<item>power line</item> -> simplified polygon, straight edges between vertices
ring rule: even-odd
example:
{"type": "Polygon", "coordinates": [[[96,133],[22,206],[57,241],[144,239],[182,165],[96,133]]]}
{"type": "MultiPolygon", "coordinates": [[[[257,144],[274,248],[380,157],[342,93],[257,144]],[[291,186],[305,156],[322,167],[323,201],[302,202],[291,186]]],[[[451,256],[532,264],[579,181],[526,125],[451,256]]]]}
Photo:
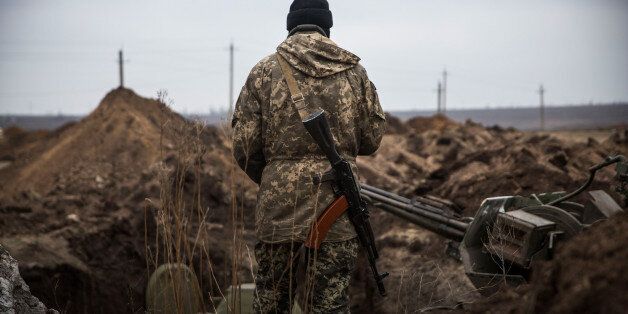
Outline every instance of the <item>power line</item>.
{"type": "Polygon", "coordinates": [[[540,125],[541,131],[545,131],[545,106],[544,99],[545,91],[546,91],[543,85],[541,84],[539,89],[538,92],[540,99],[539,98],[540,104],[540,125]]]}
{"type": "Polygon", "coordinates": [[[446,67],[443,71],[443,79],[442,98],[442,109],[443,113],[446,113],[447,103],[447,79],[448,73],[446,69],[446,67]]]}
{"type": "Polygon", "coordinates": [[[437,90],[436,88],[437,94],[437,114],[441,114],[442,106],[442,86],[440,81],[438,81],[437,86],[437,90]]]}
{"type": "Polygon", "coordinates": [[[124,68],[123,70],[124,65],[123,52],[122,50],[119,50],[118,55],[119,74],[119,76],[120,83],[119,87],[124,87],[124,68]]]}

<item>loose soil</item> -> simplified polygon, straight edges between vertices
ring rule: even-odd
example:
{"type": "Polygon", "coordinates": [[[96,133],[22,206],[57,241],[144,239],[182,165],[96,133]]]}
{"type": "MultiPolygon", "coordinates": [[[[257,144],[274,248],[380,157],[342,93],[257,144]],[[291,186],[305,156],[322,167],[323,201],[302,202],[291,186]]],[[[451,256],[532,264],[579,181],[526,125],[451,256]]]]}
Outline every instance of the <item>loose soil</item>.
{"type": "MultiPolygon", "coordinates": [[[[69,313],[97,313],[144,311],[144,291],[150,272],[163,262],[182,262],[191,266],[200,278],[204,295],[219,296],[230,284],[252,281],[255,265],[252,249],[255,243],[252,220],[257,188],[232,162],[228,129],[201,125],[183,119],[160,100],[144,98],[125,88],[110,91],[94,112],[82,120],[50,132],[26,132],[15,128],[5,129],[0,144],[0,198],[0,242],[20,263],[20,271],[36,297],[48,306],[69,313]]],[[[390,116],[390,130],[376,155],[358,158],[361,181],[410,197],[429,194],[449,199],[461,206],[461,215],[473,215],[484,198],[502,195],[517,195],[575,189],[586,179],[587,168],[613,153],[628,154],[626,129],[612,130],[608,138],[573,140],[564,136],[521,132],[511,129],[487,128],[472,122],[460,124],[441,116],[412,119],[405,123],[390,116]]],[[[360,262],[351,287],[353,312],[481,311],[518,311],[526,307],[540,311],[613,311],[627,305],[626,262],[625,234],[626,215],[595,226],[563,247],[556,260],[540,267],[531,284],[516,290],[505,290],[488,300],[481,297],[467,280],[460,264],[444,254],[446,240],[379,210],[372,209],[373,223],[381,253],[380,268],[392,273],[387,282],[389,296],[384,299],[376,295],[365,260],[360,262]]],[[[614,172],[609,168],[600,172],[593,188],[610,190],[614,172]]],[[[208,311],[215,306],[207,300],[208,311]]]]}
{"type": "MultiPolygon", "coordinates": [[[[144,307],[144,292],[150,272],[165,261],[183,262],[194,266],[215,264],[213,272],[198,270],[206,291],[214,296],[229,283],[232,273],[242,273],[245,280],[250,280],[250,266],[231,268],[232,242],[224,234],[243,227],[231,222],[231,190],[248,191],[240,196],[240,207],[251,210],[254,203],[254,188],[241,173],[235,172],[225,134],[221,129],[191,123],[172,111],[161,101],[141,97],[127,89],[116,89],[107,94],[95,111],[83,120],[52,132],[32,134],[16,130],[5,133],[5,140],[0,147],[0,153],[13,163],[0,171],[0,242],[20,263],[20,271],[34,294],[50,307],[71,313],[108,313],[141,311],[144,307]],[[177,254],[171,250],[190,247],[189,243],[197,243],[207,249],[177,254]],[[174,230],[163,231],[159,226],[169,225],[176,217],[184,227],[174,230]],[[202,212],[208,222],[199,227],[200,221],[196,216],[202,212]]],[[[252,236],[246,232],[240,234],[239,239],[246,237],[251,242],[252,236]]]]}

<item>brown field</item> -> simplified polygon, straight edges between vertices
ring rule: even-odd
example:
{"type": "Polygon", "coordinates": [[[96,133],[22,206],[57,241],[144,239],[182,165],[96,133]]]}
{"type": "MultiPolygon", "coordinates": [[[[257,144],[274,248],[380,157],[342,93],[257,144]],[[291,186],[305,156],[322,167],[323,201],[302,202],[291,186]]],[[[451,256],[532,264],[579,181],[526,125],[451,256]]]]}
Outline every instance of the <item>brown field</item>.
{"type": "MultiPolygon", "coordinates": [[[[207,311],[215,308],[209,297],[220,297],[229,285],[251,282],[255,271],[253,221],[256,187],[232,162],[228,129],[191,123],[169,109],[162,101],[145,99],[124,88],[110,92],[95,111],[83,119],[49,132],[28,132],[16,128],[4,130],[0,148],[0,243],[19,261],[21,273],[34,294],[49,307],[70,313],[143,312],[145,289],[149,274],[163,262],[180,262],[191,266],[199,278],[207,311]]],[[[546,191],[574,190],[586,177],[586,169],[612,153],[628,154],[626,129],[582,131],[523,132],[495,127],[488,128],[472,122],[458,123],[441,116],[401,121],[390,116],[389,131],[376,155],[358,159],[361,181],[409,197],[429,194],[451,200],[461,207],[461,215],[473,216],[483,198],[502,195],[524,195],[546,191]]],[[[392,273],[387,283],[390,294],[385,300],[376,295],[365,261],[361,261],[351,286],[352,308],[355,312],[391,313],[427,310],[522,312],[529,310],[557,312],[612,312],[628,304],[626,229],[627,214],[594,227],[560,249],[557,259],[542,266],[530,284],[517,289],[505,289],[489,299],[480,296],[465,277],[461,264],[444,254],[446,241],[429,232],[379,210],[373,209],[374,226],[381,253],[380,268],[392,273]]],[[[605,168],[593,187],[610,191],[614,171],[605,168]]]]}

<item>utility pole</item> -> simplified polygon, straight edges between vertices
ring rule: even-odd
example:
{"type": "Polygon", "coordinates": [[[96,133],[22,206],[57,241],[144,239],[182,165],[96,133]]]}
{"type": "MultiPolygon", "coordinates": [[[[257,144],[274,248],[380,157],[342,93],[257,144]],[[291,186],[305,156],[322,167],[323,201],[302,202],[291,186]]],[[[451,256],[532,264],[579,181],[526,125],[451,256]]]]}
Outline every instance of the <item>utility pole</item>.
{"type": "Polygon", "coordinates": [[[234,98],[233,94],[234,88],[234,50],[235,50],[233,42],[231,42],[229,48],[230,61],[230,65],[229,69],[230,73],[229,80],[230,78],[229,87],[229,104],[228,119],[231,119],[232,116],[234,111],[234,98]]]}
{"type": "Polygon", "coordinates": [[[540,125],[541,131],[544,131],[545,129],[545,109],[544,98],[545,90],[543,85],[541,84],[539,89],[538,91],[540,98],[540,125]]]}
{"type": "Polygon", "coordinates": [[[442,110],[445,114],[446,113],[447,101],[447,81],[448,73],[446,69],[447,68],[445,68],[442,73],[443,77],[442,97],[442,110]]]}
{"type": "Polygon", "coordinates": [[[124,65],[123,52],[122,50],[119,50],[118,57],[119,73],[119,77],[120,83],[119,87],[124,87],[124,68],[123,70],[124,65]]]}
{"type": "Polygon", "coordinates": [[[438,81],[437,88],[437,114],[441,114],[441,113],[442,107],[441,109],[442,103],[442,86],[440,81],[438,81]]]}

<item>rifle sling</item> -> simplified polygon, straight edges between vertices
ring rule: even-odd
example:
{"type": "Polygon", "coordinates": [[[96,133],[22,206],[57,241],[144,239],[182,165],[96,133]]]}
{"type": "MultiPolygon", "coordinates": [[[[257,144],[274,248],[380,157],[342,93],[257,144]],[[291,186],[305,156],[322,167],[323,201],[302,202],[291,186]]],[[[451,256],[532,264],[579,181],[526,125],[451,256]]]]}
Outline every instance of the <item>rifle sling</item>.
{"type": "MultiPolygon", "coordinates": [[[[318,249],[325,238],[332,225],[347,209],[349,205],[345,196],[341,196],[329,205],[317,219],[313,224],[305,244],[307,248],[318,249]]],[[[276,56],[288,87],[292,102],[302,121],[303,121],[315,111],[310,109],[306,106],[305,99],[293,74],[292,68],[284,58],[278,52],[276,56]]]]}
{"type": "Polygon", "coordinates": [[[306,105],[304,96],[300,89],[296,80],[293,74],[292,68],[282,55],[276,52],[277,59],[287,84],[292,102],[294,106],[300,117],[301,121],[303,121],[312,114],[316,110],[308,110],[306,105]]]}

